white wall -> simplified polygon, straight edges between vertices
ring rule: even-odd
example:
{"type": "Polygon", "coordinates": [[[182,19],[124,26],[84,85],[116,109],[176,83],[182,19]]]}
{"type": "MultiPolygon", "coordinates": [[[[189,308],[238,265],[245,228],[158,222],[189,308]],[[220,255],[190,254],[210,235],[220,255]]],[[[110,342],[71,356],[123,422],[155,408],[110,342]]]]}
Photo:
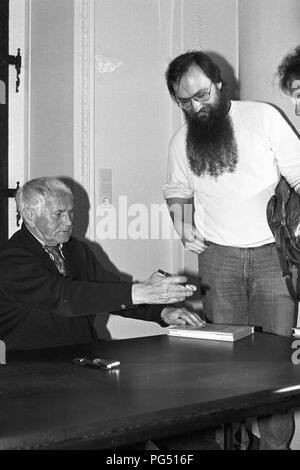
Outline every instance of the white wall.
{"type": "Polygon", "coordinates": [[[45,175],[68,175],[73,176],[74,171],[73,158],[73,106],[74,92],[73,88],[74,34],[74,0],[29,0],[29,38],[30,46],[28,75],[29,79],[28,97],[29,117],[29,127],[28,146],[30,155],[28,173],[29,178],[45,175]]]}
{"type": "Polygon", "coordinates": [[[238,16],[239,28],[239,58],[240,92],[241,99],[266,101],[278,106],[286,115],[295,127],[300,130],[299,117],[295,116],[294,109],[289,98],[279,91],[278,85],[277,68],[284,55],[300,43],[300,0],[245,0],[239,0],[239,12],[238,16]]]}
{"type": "Polygon", "coordinates": [[[171,3],[145,0],[127,0],[127,2],[99,0],[95,2],[95,54],[96,58],[95,79],[95,167],[96,227],[95,240],[101,244],[110,257],[112,262],[122,271],[131,275],[136,279],[144,279],[156,268],[170,269],[170,247],[169,240],[156,239],[150,235],[154,224],[151,215],[151,206],[155,204],[164,206],[160,188],[164,177],[164,162],[168,144],[170,115],[170,105],[164,83],[164,68],[169,52],[170,39],[171,3]],[[100,232],[102,217],[96,214],[102,199],[100,175],[101,169],[112,169],[112,202],[117,214],[117,232],[105,240],[100,232]],[[120,66],[113,71],[105,72],[96,65],[106,60],[119,62],[120,66]]]}

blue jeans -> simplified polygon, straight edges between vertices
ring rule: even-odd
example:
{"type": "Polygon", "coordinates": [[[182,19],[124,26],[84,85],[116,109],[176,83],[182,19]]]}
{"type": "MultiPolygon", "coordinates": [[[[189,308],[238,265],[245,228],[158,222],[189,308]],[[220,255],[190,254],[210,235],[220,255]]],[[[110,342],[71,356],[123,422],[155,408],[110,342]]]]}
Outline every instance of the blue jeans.
{"type": "MultiPolygon", "coordinates": [[[[290,336],[293,328],[296,324],[297,306],[290,297],[281,270],[278,255],[274,243],[254,248],[240,248],[218,245],[210,242],[206,242],[209,246],[199,257],[199,274],[202,286],[209,286],[203,298],[203,308],[207,319],[215,323],[226,323],[247,324],[259,327],[265,332],[286,336],[290,336]]],[[[260,449],[287,449],[294,430],[293,413],[285,413],[271,418],[258,419],[258,424],[261,437],[260,449]]]]}

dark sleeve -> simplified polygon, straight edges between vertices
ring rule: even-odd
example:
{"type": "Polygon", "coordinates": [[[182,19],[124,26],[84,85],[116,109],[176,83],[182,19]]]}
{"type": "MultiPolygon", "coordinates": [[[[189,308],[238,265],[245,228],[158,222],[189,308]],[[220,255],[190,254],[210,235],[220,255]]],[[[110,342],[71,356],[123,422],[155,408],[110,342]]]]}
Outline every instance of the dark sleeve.
{"type": "Polygon", "coordinates": [[[155,321],[159,321],[163,306],[153,305],[134,306],[132,302],[131,293],[132,284],[120,281],[117,275],[106,271],[96,259],[90,250],[85,248],[84,244],[77,243],[73,254],[79,267],[77,271],[81,273],[83,279],[73,279],[69,277],[63,277],[59,273],[51,271],[48,265],[49,261],[46,254],[42,257],[34,254],[24,248],[13,248],[0,252],[0,287],[2,294],[9,298],[14,305],[37,307],[50,312],[69,317],[74,316],[83,316],[105,312],[116,313],[126,317],[155,321]]]}
{"type": "Polygon", "coordinates": [[[168,326],[161,317],[161,311],[167,306],[159,304],[154,305],[143,304],[138,306],[133,306],[133,308],[124,309],[114,313],[125,317],[143,320],[157,322],[163,327],[168,326]]]}
{"type": "MultiPolygon", "coordinates": [[[[101,282],[106,281],[120,282],[120,277],[116,274],[106,270],[98,260],[93,252],[86,244],[77,241],[76,250],[72,251],[78,253],[80,250],[80,258],[84,259],[84,263],[88,270],[88,277],[101,282]]],[[[132,318],[160,323],[163,327],[167,325],[161,318],[161,311],[164,309],[165,305],[150,305],[144,304],[136,306],[133,305],[123,304],[120,310],[111,311],[110,313],[114,313],[125,317],[132,318]]],[[[75,244],[75,240],[73,240],[73,244],[75,244]]]]}
{"type": "Polygon", "coordinates": [[[0,258],[0,288],[7,297],[15,304],[34,306],[65,316],[82,316],[104,312],[112,312],[127,307],[132,307],[131,290],[131,284],[114,280],[95,281],[89,280],[75,280],[61,275],[48,269],[47,264],[43,263],[39,257],[23,250],[14,250],[2,252],[0,258]]]}

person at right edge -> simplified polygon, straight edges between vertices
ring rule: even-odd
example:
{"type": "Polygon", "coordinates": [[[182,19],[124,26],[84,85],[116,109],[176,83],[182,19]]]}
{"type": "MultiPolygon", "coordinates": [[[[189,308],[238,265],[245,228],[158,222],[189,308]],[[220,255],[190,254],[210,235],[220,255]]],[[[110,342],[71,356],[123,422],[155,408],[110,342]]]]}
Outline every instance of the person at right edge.
{"type": "Polygon", "coordinates": [[[283,59],[281,63],[278,67],[279,83],[280,89],[292,99],[295,103],[295,114],[300,117],[300,45],[299,45],[286,55],[283,59]]]}
{"type": "MultiPolygon", "coordinates": [[[[295,320],[296,306],[288,292],[282,274],[273,236],[267,223],[266,207],[282,174],[296,191],[300,193],[300,140],[279,112],[269,104],[249,101],[230,101],[220,70],[207,54],[200,51],[189,51],[172,60],[166,72],[167,85],[172,98],[182,110],[185,122],[170,141],[167,180],[163,187],[163,193],[168,205],[175,229],[181,238],[184,247],[198,255],[199,273],[203,285],[208,285],[209,289],[203,299],[203,309],[208,321],[216,323],[247,324],[260,327],[263,332],[290,337],[295,320]]],[[[294,419],[292,411],[271,416],[261,417],[257,420],[260,435],[259,450],[279,450],[288,449],[294,432],[294,419]]]]}

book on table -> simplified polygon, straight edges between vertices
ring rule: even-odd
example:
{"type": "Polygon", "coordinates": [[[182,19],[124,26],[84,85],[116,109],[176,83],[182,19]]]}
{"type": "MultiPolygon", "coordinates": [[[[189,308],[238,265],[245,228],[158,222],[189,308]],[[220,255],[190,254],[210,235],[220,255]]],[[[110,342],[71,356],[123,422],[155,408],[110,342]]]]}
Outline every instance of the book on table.
{"type": "Polygon", "coordinates": [[[204,327],[195,327],[188,325],[172,325],[166,328],[167,335],[174,336],[189,338],[202,339],[214,340],[227,341],[235,341],[250,335],[254,333],[254,327],[245,325],[219,324],[206,323],[204,327]]]}

